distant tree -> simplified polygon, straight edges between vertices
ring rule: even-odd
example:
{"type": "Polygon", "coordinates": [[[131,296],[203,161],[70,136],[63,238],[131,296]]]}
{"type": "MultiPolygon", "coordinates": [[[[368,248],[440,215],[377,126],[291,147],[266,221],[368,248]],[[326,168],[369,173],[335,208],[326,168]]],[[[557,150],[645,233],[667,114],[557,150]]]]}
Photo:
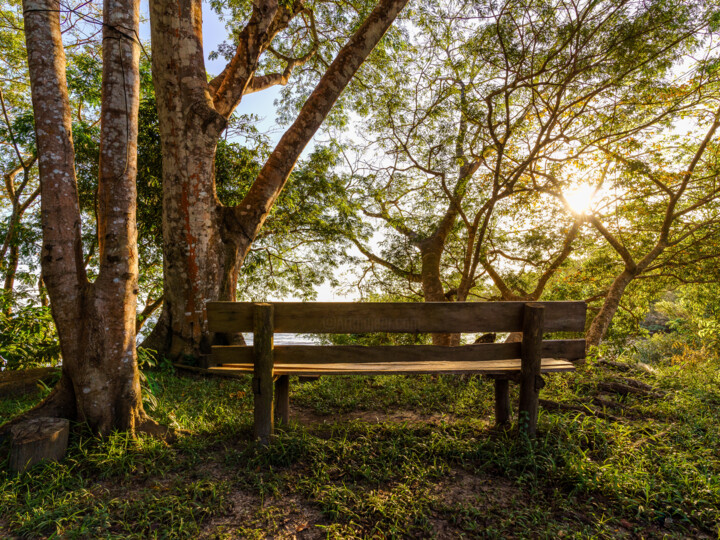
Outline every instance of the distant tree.
{"type": "MultiPolygon", "coordinates": [[[[550,280],[570,255],[583,225],[583,217],[564,212],[561,204],[541,192],[547,180],[537,173],[576,164],[603,144],[629,138],[687,105],[680,97],[654,107],[636,107],[636,95],[642,88],[644,97],[665,86],[662,77],[677,57],[697,43],[698,33],[709,24],[701,5],[613,0],[580,4],[563,1],[516,2],[511,0],[499,4],[441,3],[421,7],[415,41],[386,63],[373,81],[378,88],[361,103],[371,119],[366,123],[367,145],[358,148],[357,174],[364,188],[359,196],[366,199],[365,214],[381,223],[386,237],[383,251],[371,250],[360,234],[353,239],[372,266],[388,270],[426,301],[495,296],[507,300],[538,300],[550,280]]],[[[434,336],[436,344],[449,344],[459,336],[434,336]]]]}
{"type": "Polygon", "coordinates": [[[0,9],[3,23],[0,27],[0,106],[0,168],[3,178],[3,188],[0,192],[0,206],[6,217],[0,224],[0,273],[2,277],[4,302],[3,308],[7,315],[12,308],[12,295],[17,275],[25,229],[23,222],[26,214],[37,199],[39,192],[34,166],[37,158],[34,145],[32,118],[28,96],[29,84],[26,67],[26,57],[22,25],[22,7],[19,0],[9,0],[0,9]]]}
{"type": "Polygon", "coordinates": [[[602,306],[590,325],[587,335],[589,345],[598,345],[605,336],[628,286],[637,278],[663,278],[667,283],[697,280],[692,271],[692,266],[720,257],[720,145],[718,141],[718,129],[720,125],[720,110],[713,110],[708,107],[717,107],[718,95],[714,87],[692,113],[687,110],[683,121],[695,125],[690,134],[679,135],[668,129],[669,134],[647,134],[645,139],[611,148],[605,148],[607,162],[597,182],[598,189],[605,189],[605,194],[587,214],[585,218],[612,249],[616,258],[611,266],[619,269],[602,295],[602,306]]]}

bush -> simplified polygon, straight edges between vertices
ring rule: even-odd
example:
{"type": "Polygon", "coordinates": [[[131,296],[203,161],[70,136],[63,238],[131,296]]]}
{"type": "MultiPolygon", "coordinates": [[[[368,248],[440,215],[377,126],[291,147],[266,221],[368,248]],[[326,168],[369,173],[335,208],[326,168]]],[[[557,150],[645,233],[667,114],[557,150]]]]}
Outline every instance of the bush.
{"type": "Polygon", "coordinates": [[[14,370],[40,366],[53,366],[58,364],[60,360],[60,349],[55,328],[49,307],[25,306],[16,306],[14,311],[9,312],[4,304],[0,312],[0,366],[4,369],[14,370]]]}

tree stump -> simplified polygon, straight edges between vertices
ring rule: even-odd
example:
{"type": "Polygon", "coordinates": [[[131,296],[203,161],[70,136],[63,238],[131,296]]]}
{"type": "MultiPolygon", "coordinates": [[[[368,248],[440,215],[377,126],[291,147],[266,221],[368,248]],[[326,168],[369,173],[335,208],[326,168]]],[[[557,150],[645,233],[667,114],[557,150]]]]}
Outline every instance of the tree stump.
{"type": "Polygon", "coordinates": [[[21,472],[38,463],[49,460],[58,461],[64,457],[68,445],[69,427],[69,421],[66,419],[46,417],[40,417],[17,424],[11,428],[10,469],[17,472],[21,472]]]}

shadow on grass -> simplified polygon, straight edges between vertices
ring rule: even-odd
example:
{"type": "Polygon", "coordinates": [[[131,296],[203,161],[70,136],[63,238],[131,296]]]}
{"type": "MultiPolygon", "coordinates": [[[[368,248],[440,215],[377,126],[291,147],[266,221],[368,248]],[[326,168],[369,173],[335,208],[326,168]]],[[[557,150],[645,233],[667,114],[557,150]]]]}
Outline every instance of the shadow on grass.
{"type": "MultiPolygon", "coordinates": [[[[671,373],[654,376],[652,382],[671,391],[659,401],[630,396],[618,399],[637,413],[616,423],[578,412],[541,413],[539,438],[532,442],[489,426],[493,386],[482,378],[438,377],[327,377],[305,385],[293,384],[292,408],[305,420],[281,429],[269,449],[260,449],[251,442],[252,398],[248,380],[219,380],[154,373],[155,406],[151,413],[159,421],[190,432],[171,446],[146,437],[131,439],[120,433],[98,440],[76,424],[65,461],[44,465],[17,476],[0,469],[0,532],[8,536],[85,538],[254,537],[446,537],[506,537],[671,536],[715,537],[720,516],[720,438],[714,412],[701,401],[718,396],[707,384],[675,389],[671,373]],[[653,413],[655,420],[644,420],[642,412],[653,413]]],[[[552,377],[543,393],[553,400],[573,402],[591,397],[604,373],[590,366],[580,373],[552,377]]],[[[32,402],[0,405],[3,414],[15,414],[32,402]]]]}

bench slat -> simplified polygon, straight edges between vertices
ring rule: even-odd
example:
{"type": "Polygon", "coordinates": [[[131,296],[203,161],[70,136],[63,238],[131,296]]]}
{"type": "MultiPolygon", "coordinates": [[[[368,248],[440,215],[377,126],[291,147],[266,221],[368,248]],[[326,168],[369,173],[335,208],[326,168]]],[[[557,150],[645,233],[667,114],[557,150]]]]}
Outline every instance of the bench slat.
{"type": "MultiPolygon", "coordinates": [[[[274,364],[325,364],[354,363],[358,364],[392,362],[482,362],[498,360],[519,359],[521,351],[521,343],[496,343],[448,347],[427,345],[389,346],[319,346],[291,345],[274,347],[274,364]]],[[[544,340],[542,352],[544,357],[563,358],[574,360],[585,357],[585,340],[544,340]]],[[[253,347],[243,346],[213,346],[213,359],[215,364],[239,364],[252,363],[253,347]]]]}
{"type": "MultiPolygon", "coordinates": [[[[521,366],[520,360],[497,360],[485,362],[403,362],[352,364],[307,364],[303,365],[289,364],[275,364],[274,375],[293,375],[312,376],[353,374],[368,375],[397,374],[424,374],[443,373],[447,374],[480,373],[491,375],[504,375],[520,372],[521,366]]],[[[570,361],[554,359],[542,359],[541,372],[545,373],[574,371],[574,366],[570,361]]],[[[213,372],[244,372],[253,373],[253,364],[234,364],[210,368],[213,372]]]]}
{"type": "MultiPolygon", "coordinates": [[[[453,302],[419,303],[278,302],[274,304],[275,332],[292,333],[357,333],[380,332],[404,333],[427,332],[455,332],[464,333],[487,332],[514,332],[522,330],[522,319],[525,302],[453,302]]],[[[253,302],[210,302],[207,306],[210,331],[228,333],[253,331],[253,302]]],[[[586,306],[585,302],[567,301],[552,302],[537,302],[545,306],[545,332],[571,331],[582,332],[585,326],[586,306]]]]}

